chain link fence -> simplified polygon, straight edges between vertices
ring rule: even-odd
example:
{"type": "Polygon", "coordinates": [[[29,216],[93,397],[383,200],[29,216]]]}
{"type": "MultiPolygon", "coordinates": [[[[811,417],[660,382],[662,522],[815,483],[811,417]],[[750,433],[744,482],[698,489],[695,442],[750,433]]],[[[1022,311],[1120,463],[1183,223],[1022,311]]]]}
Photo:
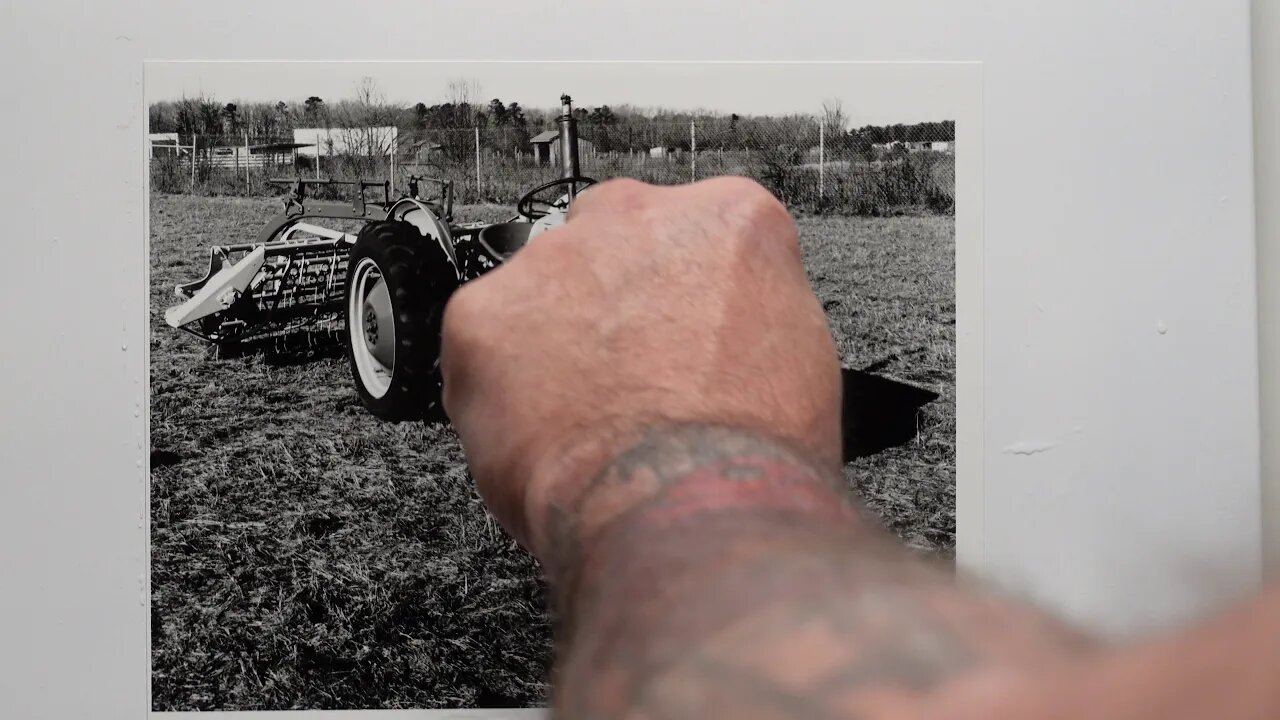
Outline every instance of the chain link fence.
{"type": "MultiPolygon", "coordinates": [[[[878,137],[824,127],[818,118],[794,117],[744,123],[729,121],[659,122],[600,125],[578,123],[581,173],[599,180],[625,176],[656,184],[672,185],[720,175],[740,175],[755,178],[794,210],[864,215],[914,213],[951,214],[954,210],[954,160],[956,148],[950,122],[911,126],[911,132],[884,132],[878,137]]],[[[294,137],[186,136],[154,141],[150,146],[151,188],[157,192],[257,196],[281,194],[286,188],[268,183],[271,178],[313,177],[391,181],[392,193],[406,188],[410,174],[452,180],[458,202],[512,204],[527,190],[560,176],[558,134],[553,130],[500,127],[461,128],[400,130],[385,148],[352,152],[324,142],[299,143],[294,137]]]]}

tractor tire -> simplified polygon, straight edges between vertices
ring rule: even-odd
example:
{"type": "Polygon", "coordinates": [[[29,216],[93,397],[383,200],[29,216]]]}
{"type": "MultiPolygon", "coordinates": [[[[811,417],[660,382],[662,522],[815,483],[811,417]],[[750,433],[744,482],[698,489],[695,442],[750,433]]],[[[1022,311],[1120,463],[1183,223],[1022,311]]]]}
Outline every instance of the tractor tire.
{"type": "Polygon", "coordinates": [[[347,354],[354,383],[363,405],[377,418],[395,422],[426,419],[444,419],[441,403],[440,336],[444,306],[458,284],[456,271],[448,255],[433,238],[425,237],[410,223],[399,221],[369,222],[360,232],[349,256],[344,308],[347,354]]]}

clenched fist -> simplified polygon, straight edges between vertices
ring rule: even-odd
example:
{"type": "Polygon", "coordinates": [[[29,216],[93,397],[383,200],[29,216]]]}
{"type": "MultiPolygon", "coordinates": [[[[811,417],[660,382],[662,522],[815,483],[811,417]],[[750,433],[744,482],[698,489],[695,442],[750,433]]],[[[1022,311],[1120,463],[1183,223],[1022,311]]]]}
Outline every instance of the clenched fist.
{"type": "Polygon", "coordinates": [[[443,328],[444,405],[460,436],[482,497],[505,528],[537,555],[546,545],[544,517],[557,498],[570,497],[600,466],[652,428],[692,422],[743,428],[796,444],[835,468],[840,461],[840,379],[838,361],[825,316],[806,279],[793,222],[784,207],[759,185],[743,178],[717,178],[671,189],[615,179],[596,186],[575,201],[565,225],[538,236],[503,266],[457,290],[447,306],[443,328]]]}

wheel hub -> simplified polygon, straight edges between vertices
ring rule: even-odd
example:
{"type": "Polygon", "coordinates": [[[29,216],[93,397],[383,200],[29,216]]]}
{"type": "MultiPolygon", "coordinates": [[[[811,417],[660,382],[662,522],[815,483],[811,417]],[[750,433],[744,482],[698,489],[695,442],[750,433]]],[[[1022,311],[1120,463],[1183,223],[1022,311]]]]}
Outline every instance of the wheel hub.
{"type": "Polygon", "coordinates": [[[395,347],[395,332],[393,322],[391,300],[387,285],[382,279],[378,279],[370,290],[364,301],[362,310],[363,322],[363,338],[368,352],[382,365],[389,370],[394,367],[395,347]]]}
{"type": "Polygon", "coordinates": [[[378,335],[377,312],[367,302],[364,309],[364,335],[366,344],[371,351],[376,346],[378,335]]]}

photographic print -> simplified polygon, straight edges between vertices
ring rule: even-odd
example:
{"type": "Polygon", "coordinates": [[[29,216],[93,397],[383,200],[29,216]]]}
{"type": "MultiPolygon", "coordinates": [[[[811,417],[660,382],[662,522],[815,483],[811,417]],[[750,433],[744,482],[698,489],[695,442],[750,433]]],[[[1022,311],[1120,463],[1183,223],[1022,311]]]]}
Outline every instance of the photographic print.
{"type": "Polygon", "coordinates": [[[888,529],[921,553],[949,562],[956,546],[957,183],[957,158],[977,150],[957,141],[957,117],[911,84],[893,87],[894,66],[743,63],[272,63],[152,62],[145,69],[149,177],[151,705],[154,710],[226,710],[539,707],[547,701],[553,621],[537,563],[498,528],[473,489],[461,447],[439,405],[439,318],[450,292],[503,264],[562,221],[575,196],[618,176],[669,186],[728,174],[754,177],[794,215],[809,279],[824,308],[844,367],[845,480],[888,529]]]}

